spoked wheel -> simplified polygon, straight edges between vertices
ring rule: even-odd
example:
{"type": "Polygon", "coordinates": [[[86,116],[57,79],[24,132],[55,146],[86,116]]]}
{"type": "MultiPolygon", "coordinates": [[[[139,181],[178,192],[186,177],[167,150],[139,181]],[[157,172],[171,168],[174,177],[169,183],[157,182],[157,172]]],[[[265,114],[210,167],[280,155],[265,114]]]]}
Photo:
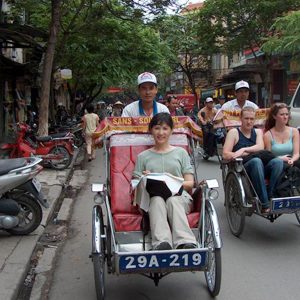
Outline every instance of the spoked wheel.
{"type": "Polygon", "coordinates": [[[50,165],[53,169],[60,170],[66,169],[70,164],[71,162],[71,156],[66,148],[62,146],[57,146],[50,151],[50,154],[53,155],[57,156],[57,158],[50,159],[49,161],[50,165]]]}
{"type": "Polygon", "coordinates": [[[98,254],[93,248],[92,258],[94,270],[95,289],[96,289],[97,300],[104,300],[105,298],[105,259],[105,240],[102,238],[105,234],[104,227],[104,223],[102,210],[100,206],[96,206],[98,207],[94,207],[93,220],[93,247],[99,243],[98,254]]]}
{"type": "Polygon", "coordinates": [[[112,265],[113,261],[112,252],[112,233],[111,229],[110,224],[107,224],[106,229],[106,245],[107,261],[108,273],[111,273],[112,271],[112,265]]]}
{"type": "Polygon", "coordinates": [[[295,212],[295,215],[299,224],[300,224],[300,211],[296,211],[298,212],[295,212]]]}
{"type": "Polygon", "coordinates": [[[204,243],[205,247],[212,249],[208,253],[208,262],[207,269],[205,272],[205,276],[209,292],[213,298],[219,294],[221,285],[221,248],[215,248],[215,242],[213,234],[214,227],[212,217],[209,211],[206,208],[205,215],[205,228],[206,234],[204,243]]]}
{"type": "Polygon", "coordinates": [[[20,208],[20,213],[18,214],[19,222],[18,226],[12,229],[6,230],[10,233],[14,235],[26,235],[34,231],[40,224],[42,220],[42,210],[40,206],[37,202],[33,197],[23,193],[9,193],[9,197],[17,202],[20,208]]]}
{"type": "Polygon", "coordinates": [[[245,224],[245,209],[242,205],[241,198],[242,200],[242,195],[241,188],[238,181],[236,177],[233,173],[229,173],[226,179],[225,193],[226,214],[230,229],[233,235],[238,236],[243,232],[245,224]]]}
{"type": "MultiPolygon", "coordinates": [[[[299,187],[292,189],[291,192],[291,196],[300,196],[300,194],[299,187]]],[[[295,215],[298,222],[300,225],[300,210],[299,210],[295,212],[295,215]]]]}
{"type": "Polygon", "coordinates": [[[228,164],[223,163],[221,166],[222,174],[222,178],[223,184],[225,187],[226,178],[228,171],[228,164]]]}
{"type": "Polygon", "coordinates": [[[97,300],[104,300],[105,298],[105,258],[101,255],[98,254],[98,255],[93,254],[92,257],[94,269],[94,274],[95,286],[96,290],[97,300]]]}

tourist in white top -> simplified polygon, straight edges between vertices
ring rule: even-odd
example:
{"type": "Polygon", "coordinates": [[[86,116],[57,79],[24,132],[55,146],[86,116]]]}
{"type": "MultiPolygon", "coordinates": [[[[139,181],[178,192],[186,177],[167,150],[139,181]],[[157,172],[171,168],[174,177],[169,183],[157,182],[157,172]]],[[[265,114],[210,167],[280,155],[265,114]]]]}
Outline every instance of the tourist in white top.
{"type": "Polygon", "coordinates": [[[235,86],[236,99],[231,100],[227,102],[222,105],[221,110],[240,110],[245,107],[253,107],[254,109],[258,109],[259,107],[253,102],[248,100],[249,96],[249,86],[248,82],[242,80],[236,83],[235,86]]]}
{"type": "Polygon", "coordinates": [[[122,113],[122,117],[154,116],[156,114],[161,112],[165,112],[169,113],[168,108],[164,105],[155,101],[155,98],[158,90],[157,85],[157,80],[154,74],[148,72],[144,72],[138,76],[138,89],[140,100],[139,100],[127,105],[124,109],[122,113]]]}

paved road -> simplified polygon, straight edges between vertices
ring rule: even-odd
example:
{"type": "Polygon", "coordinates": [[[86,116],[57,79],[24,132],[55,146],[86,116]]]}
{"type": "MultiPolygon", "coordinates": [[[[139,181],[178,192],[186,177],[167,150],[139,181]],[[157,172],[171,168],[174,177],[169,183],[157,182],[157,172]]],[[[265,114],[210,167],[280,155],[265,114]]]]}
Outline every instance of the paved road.
{"type": "MultiPolygon", "coordinates": [[[[223,189],[219,188],[220,196],[215,204],[219,217],[224,245],[222,256],[223,268],[221,292],[217,299],[228,300],[242,299],[247,300],[278,300],[292,300],[300,298],[300,289],[299,284],[300,270],[299,266],[300,256],[300,228],[294,215],[280,217],[274,224],[256,216],[247,219],[244,234],[238,239],[230,234],[225,215],[223,189]]],[[[54,276],[54,281],[50,293],[50,300],[62,299],[67,300],[96,299],[92,265],[88,257],[91,249],[91,211],[93,204],[89,184],[87,184],[76,200],[70,228],[70,236],[57,263],[57,267],[54,276]]],[[[144,277],[137,275],[119,276],[111,275],[107,276],[106,293],[109,300],[143,299],[152,300],[210,299],[207,291],[203,273],[189,273],[172,274],[161,280],[158,287],[155,287],[152,281],[144,277]]],[[[219,166],[216,159],[205,162],[198,158],[200,178],[218,178],[221,183],[219,166]]],[[[104,179],[104,173],[102,167],[102,157],[99,153],[96,161],[91,162],[88,166],[90,173],[89,183],[104,179]]]]}

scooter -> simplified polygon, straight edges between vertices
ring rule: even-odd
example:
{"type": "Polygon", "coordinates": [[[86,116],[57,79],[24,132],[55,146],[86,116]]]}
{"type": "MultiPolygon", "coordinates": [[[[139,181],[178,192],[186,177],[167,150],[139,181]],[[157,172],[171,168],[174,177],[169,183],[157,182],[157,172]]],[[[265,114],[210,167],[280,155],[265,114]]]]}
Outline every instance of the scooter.
{"type": "MultiPolygon", "coordinates": [[[[224,132],[223,128],[214,129],[214,121],[211,121],[206,124],[201,126],[202,127],[203,137],[202,153],[201,154],[204,160],[208,160],[211,157],[218,155],[218,144],[224,144],[225,136],[226,133],[224,132]]],[[[205,112],[201,112],[201,116],[205,119],[205,112]]]]}
{"type": "Polygon", "coordinates": [[[14,235],[26,235],[34,231],[40,224],[42,220],[42,210],[41,206],[48,208],[49,206],[41,190],[41,184],[35,176],[44,168],[39,163],[43,160],[40,158],[33,158],[3,159],[5,160],[0,160],[0,229],[8,232],[14,235]]]}
{"type": "Polygon", "coordinates": [[[15,143],[10,143],[4,144],[0,147],[1,151],[0,158],[10,158],[29,157],[34,156],[39,157],[43,159],[43,163],[48,164],[54,169],[61,170],[66,168],[70,165],[74,151],[75,146],[72,134],[57,137],[49,136],[45,136],[39,137],[35,136],[32,130],[29,125],[25,124],[17,124],[17,137],[15,143]]]}
{"type": "Polygon", "coordinates": [[[85,140],[83,134],[83,128],[81,125],[82,121],[80,120],[78,121],[72,121],[68,122],[61,126],[60,125],[52,124],[49,128],[50,135],[53,137],[61,137],[70,133],[73,134],[75,146],[79,148],[80,147],[84,144],[85,140]]]}

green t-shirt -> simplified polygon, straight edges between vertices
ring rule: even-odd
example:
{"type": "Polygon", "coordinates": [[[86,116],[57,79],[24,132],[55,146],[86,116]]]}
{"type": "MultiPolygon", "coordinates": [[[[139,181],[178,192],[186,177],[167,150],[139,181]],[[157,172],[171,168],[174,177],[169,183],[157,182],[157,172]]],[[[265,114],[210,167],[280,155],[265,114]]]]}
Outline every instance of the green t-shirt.
{"type": "Polygon", "coordinates": [[[190,158],[187,151],[180,147],[176,147],[170,151],[166,153],[157,153],[149,149],[144,151],[138,155],[133,176],[141,176],[143,171],[148,170],[152,173],[169,173],[173,175],[178,177],[182,177],[186,174],[194,174],[194,171],[190,161],[190,158]]]}

